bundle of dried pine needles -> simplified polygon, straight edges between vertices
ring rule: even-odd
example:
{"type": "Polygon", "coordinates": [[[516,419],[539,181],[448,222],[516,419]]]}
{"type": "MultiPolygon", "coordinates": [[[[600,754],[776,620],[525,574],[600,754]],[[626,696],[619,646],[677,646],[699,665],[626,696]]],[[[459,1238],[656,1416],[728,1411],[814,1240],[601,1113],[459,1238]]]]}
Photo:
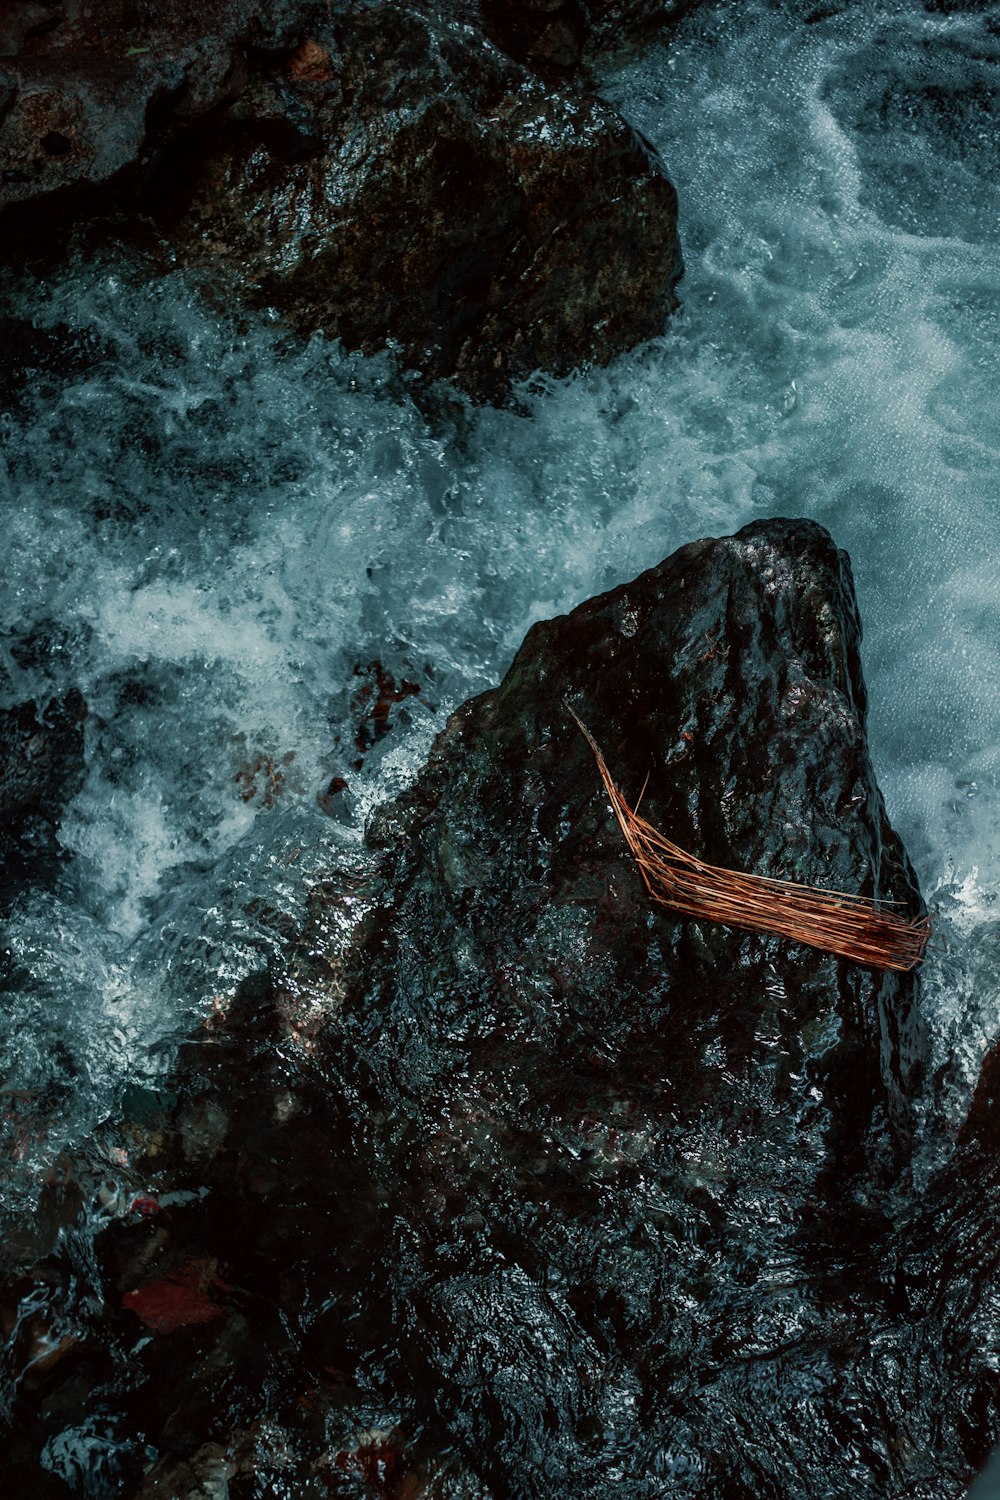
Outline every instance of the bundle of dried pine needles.
{"type": "Polygon", "coordinates": [[[628,805],[612,779],[599,745],[568,703],[567,708],[591,746],[605,787],[627,843],[652,899],[686,916],[718,922],[755,932],[774,933],[873,968],[910,971],[921,962],[929,936],[930,923],[927,917],[909,919],[881,909],[866,898],[722,868],[706,863],[671,842],[628,805]]]}

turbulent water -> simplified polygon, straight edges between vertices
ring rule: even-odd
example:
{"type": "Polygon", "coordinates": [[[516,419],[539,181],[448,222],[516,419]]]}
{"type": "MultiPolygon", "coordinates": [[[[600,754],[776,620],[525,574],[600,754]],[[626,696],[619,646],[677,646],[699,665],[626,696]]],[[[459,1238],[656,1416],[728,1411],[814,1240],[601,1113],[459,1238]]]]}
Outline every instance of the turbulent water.
{"type": "Polygon", "coordinates": [[[1000,1031],[997,889],[1000,872],[1000,582],[995,557],[1000,466],[1000,235],[995,184],[995,123],[1000,103],[1000,11],[905,1],[858,6],[718,5],[693,13],[663,46],[605,80],[606,91],[661,150],[680,193],[686,266],[681,309],[664,337],[606,370],[526,387],[515,410],[472,409],[446,394],[418,401],[391,361],[352,358],[318,336],[304,347],[272,320],[239,315],[178,273],[157,279],[125,252],[80,261],[42,285],[9,284],[10,310],[43,326],[70,325],[88,336],[75,372],[21,396],[0,424],[0,495],[7,537],[0,606],[3,704],[80,690],[86,701],[86,780],[61,817],[56,878],[27,884],[9,903],[2,970],[5,1119],[13,1163],[4,1190],[7,1215],[21,1212],[58,1149],[116,1110],[129,1079],[157,1069],[194,1014],[264,961],[299,919],[311,880],[356,851],[367,812],[413,777],[447,711],[499,678],[528,626],[650,566],[683,542],[769,515],[812,516],[852,555],[864,621],[873,746],[882,786],[938,919],[922,995],[939,1065],[927,1102],[917,1176],[941,1160],[985,1049],[1000,1031]],[[380,690],[394,698],[387,720],[370,715],[380,690]]]}

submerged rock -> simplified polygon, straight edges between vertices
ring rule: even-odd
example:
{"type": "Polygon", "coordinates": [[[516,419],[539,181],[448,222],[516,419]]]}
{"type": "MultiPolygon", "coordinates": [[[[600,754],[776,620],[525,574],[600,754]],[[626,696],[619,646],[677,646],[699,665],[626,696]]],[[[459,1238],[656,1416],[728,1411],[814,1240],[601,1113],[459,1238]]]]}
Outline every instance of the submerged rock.
{"type": "MultiPolygon", "coordinates": [[[[706,859],[920,906],[906,858],[887,821],[866,748],[858,621],[847,560],[817,525],[774,521],[685,548],[640,578],[530,632],[500,688],[466,704],[449,722],[417,784],[373,822],[369,864],[312,892],[312,920],[282,971],[245,986],[182,1051],[168,1090],[127,1134],[130,1181],[147,1189],[96,1242],[96,1257],[54,1255],[19,1304],[71,1349],[23,1399],[16,1368],[9,1386],[17,1422],[4,1464],[23,1489],[61,1430],[101,1422],[117,1443],[121,1494],[149,1495],[242,1471],[292,1492],[472,1495],[562,1500],[567,1496],[899,1497],[955,1489],[971,1463],[950,1373],[919,1353],[935,1285],[907,1282],[930,1228],[919,1216],[897,1225],[894,1191],[922,1057],[912,977],[885,977],[787,942],[679,919],[650,904],[567,702],[590,724],[621,787],[657,825],[706,859]],[[918,1377],[940,1417],[930,1452],[903,1439],[918,1377]]],[[[927,1261],[942,1295],[950,1274],[944,1253],[927,1261]]]]}
{"type": "Polygon", "coordinates": [[[0,321],[0,408],[15,409],[34,396],[41,394],[48,395],[68,378],[92,369],[108,356],[108,349],[92,331],[73,329],[63,323],[51,328],[40,328],[22,318],[2,317],[0,321]]]}
{"type": "Polygon", "coordinates": [[[261,10],[234,0],[140,12],[132,6],[54,9],[30,26],[8,20],[0,35],[0,208],[35,208],[24,233],[46,241],[45,205],[87,212],[78,190],[113,183],[102,208],[133,215],[151,213],[177,255],[223,275],[223,292],[273,306],[304,332],[320,330],[354,348],[396,347],[405,365],[430,377],[451,376],[477,398],[493,399],[536,370],[562,374],[588,361],[603,362],[662,329],[681,267],[674,192],[654,151],[610,106],[575,84],[556,90],[487,40],[476,5],[344,0],[333,6],[278,0],[261,10]]]}
{"type": "Polygon", "coordinates": [[[6,866],[0,882],[0,896],[9,879],[23,875],[25,861],[52,853],[55,846],[54,831],[64,806],[78,789],[83,777],[83,725],[88,707],[80,693],[75,689],[43,706],[26,701],[0,711],[0,857],[6,866]]]}
{"type": "Polygon", "coordinates": [[[985,1148],[992,1154],[1000,1144],[1000,1042],[996,1042],[988,1051],[983,1059],[974,1093],[962,1133],[963,1142],[973,1142],[985,1148]]]}

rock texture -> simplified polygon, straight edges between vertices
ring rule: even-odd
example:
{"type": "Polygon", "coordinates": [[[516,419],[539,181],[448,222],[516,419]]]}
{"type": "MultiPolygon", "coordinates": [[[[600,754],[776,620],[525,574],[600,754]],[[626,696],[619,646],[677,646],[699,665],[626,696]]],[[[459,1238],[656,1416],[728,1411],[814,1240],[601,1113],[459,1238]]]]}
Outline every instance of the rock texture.
{"type": "Polygon", "coordinates": [[[158,204],[173,202],[169,233],[184,255],[228,265],[247,294],[278,307],[305,332],[320,327],[368,351],[391,335],[407,365],[432,376],[453,376],[476,396],[499,397],[511,381],[541,368],[558,374],[626,348],[660,330],[680,266],[674,193],[649,149],[611,108],[592,97],[554,93],[468,30],[404,6],[371,8],[343,21],[329,40],[329,78],[294,78],[294,62],[244,95],[199,171],[192,172],[185,155],[167,190],[159,179],[151,190],[158,204]]]}
{"type": "Polygon", "coordinates": [[[235,0],[208,0],[205,6],[141,7],[118,1],[106,7],[27,7],[0,30],[0,208],[35,208],[26,221],[39,238],[38,204],[88,211],[80,190],[110,183],[103,206],[152,214],[180,257],[222,274],[225,292],[273,305],[305,332],[318,329],[366,351],[392,343],[409,369],[454,378],[477,398],[494,399],[535,369],[563,373],[590,360],[604,361],[661,330],[681,267],[674,191],[653,151],[610,106],[585,91],[578,73],[556,88],[487,40],[476,5],[341,0],[333,6],[278,0],[260,9],[235,0]]]}
{"type": "Polygon", "coordinates": [[[248,4],[246,0],[183,0],[168,7],[126,0],[109,0],[98,7],[76,0],[55,4],[40,2],[7,5],[0,20],[0,210],[67,188],[103,183],[139,158],[157,128],[157,112],[166,119],[196,117],[219,105],[241,83],[243,46],[289,15],[292,6],[248,4]]]}
{"type": "Polygon", "coordinates": [[[55,829],[64,806],[79,788],[83,775],[83,724],[88,709],[81,694],[73,689],[62,698],[54,698],[44,706],[28,701],[0,710],[0,859],[4,863],[0,878],[0,898],[25,875],[28,864],[57,856],[55,829]]]}
{"type": "Polygon", "coordinates": [[[859,630],[847,560],[816,525],[775,522],[688,547],[640,578],[530,632],[503,684],[456,713],[414,788],[375,819],[368,861],[312,892],[312,919],[279,971],[246,985],[182,1051],[167,1089],[134,1092],[128,1125],[92,1150],[122,1164],[100,1199],[107,1226],[93,1243],[80,1228],[2,1298],[15,1425],[0,1471],[16,1493],[59,1496],[98,1434],[110,1494],[164,1494],[429,1495],[561,1500],[568,1496],[912,1497],[956,1493],[971,1464],[962,1413],[988,1367],[973,1351],[966,1291],[954,1291],[949,1249],[968,1228],[969,1196],[949,1207],[942,1245],[926,1215],[900,1219],[893,1187],[921,1057],[912,978],[885,978],[788,943],[679,920],[649,904],[565,699],[589,722],[622,786],[652,820],[708,859],[919,904],[904,854],[887,823],[865,744],[859,630]],[[930,1446],[898,1440],[930,1390],[938,1426],[930,1446]],[[947,1369],[932,1353],[945,1330],[958,1354],[947,1369]]]}
{"type": "Polygon", "coordinates": [[[30,396],[54,393],[71,377],[95,367],[110,352],[91,330],[72,329],[63,324],[50,328],[39,328],[21,318],[0,317],[0,407],[14,411],[30,396]]]}
{"type": "Polygon", "coordinates": [[[592,59],[635,45],[687,11],[698,0],[591,0],[586,4],[581,0],[481,0],[480,8],[488,33],[511,55],[544,74],[571,74],[592,59]]]}

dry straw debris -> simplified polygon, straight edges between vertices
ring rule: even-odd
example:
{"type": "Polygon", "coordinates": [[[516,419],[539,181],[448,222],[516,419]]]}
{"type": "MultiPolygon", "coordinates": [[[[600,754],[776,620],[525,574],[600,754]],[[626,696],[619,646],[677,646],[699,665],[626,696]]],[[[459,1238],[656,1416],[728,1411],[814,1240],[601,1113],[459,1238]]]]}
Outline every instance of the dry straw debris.
{"type": "Polygon", "coordinates": [[[922,961],[930,931],[929,917],[907,918],[886,910],[867,898],[709,865],[665,838],[662,833],[630,807],[614,782],[597,741],[570,706],[565,705],[593,750],[601,777],[627,843],[653,900],[688,917],[714,921],[754,932],[780,935],[872,968],[910,972],[922,961]]]}

